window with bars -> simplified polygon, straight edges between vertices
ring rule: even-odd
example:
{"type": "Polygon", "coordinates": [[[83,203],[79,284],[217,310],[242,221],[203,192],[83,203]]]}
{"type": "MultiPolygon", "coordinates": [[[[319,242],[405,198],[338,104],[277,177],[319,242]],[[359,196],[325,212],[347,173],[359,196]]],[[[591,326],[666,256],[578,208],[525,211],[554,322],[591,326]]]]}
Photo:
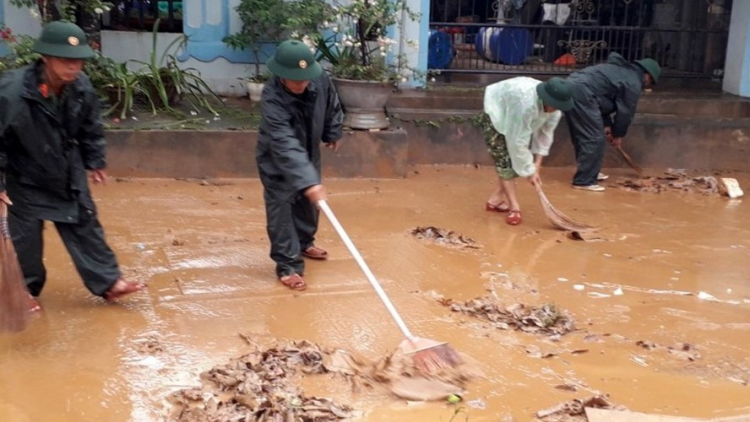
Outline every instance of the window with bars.
{"type": "Polygon", "coordinates": [[[158,32],[183,33],[183,0],[109,0],[113,5],[110,11],[103,14],[102,19],[102,29],[130,31],[151,31],[156,21],[160,18],[158,32]]]}

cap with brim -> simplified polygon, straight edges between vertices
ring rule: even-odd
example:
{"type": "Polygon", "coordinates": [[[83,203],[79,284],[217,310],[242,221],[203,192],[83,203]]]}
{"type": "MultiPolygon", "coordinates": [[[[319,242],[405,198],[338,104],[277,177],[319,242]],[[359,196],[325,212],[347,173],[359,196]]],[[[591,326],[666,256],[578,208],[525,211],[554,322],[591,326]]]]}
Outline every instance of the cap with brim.
{"type": "Polygon", "coordinates": [[[662,71],[660,66],[656,60],[649,58],[645,58],[647,59],[637,60],[635,63],[645,70],[645,71],[651,75],[654,84],[658,83],[662,71]]]}
{"type": "Polygon", "coordinates": [[[73,23],[58,21],[48,23],[44,28],[41,35],[34,45],[33,50],[37,53],[46,56],[71,59],[80,59],[85,60],[95,57],[95,52],[88,44],[88,37],[82,29],[73,23]]]}
{"type": "Polygon", "coordinates": [[[294,40],[288,40],[281,43],[277,48],[276,52],[273,57],[268,60],[266,64],[269,71],[280,78],[298,81],[302,81],[314,79],[321,75],[323,71],[322,67],[314,58],[313,54],[307,45],[300,41],[294,40]]]}
{"type": "Polygon", "coordinates": [[[552,107],[558,110],[564,111],[568,111],[572,109],[574,105],[571,89],[568,83],[560,77],[552,77],[548,81],[538,84],[536,88],[537,93],[542,100],[544,104],[552,107]]]}

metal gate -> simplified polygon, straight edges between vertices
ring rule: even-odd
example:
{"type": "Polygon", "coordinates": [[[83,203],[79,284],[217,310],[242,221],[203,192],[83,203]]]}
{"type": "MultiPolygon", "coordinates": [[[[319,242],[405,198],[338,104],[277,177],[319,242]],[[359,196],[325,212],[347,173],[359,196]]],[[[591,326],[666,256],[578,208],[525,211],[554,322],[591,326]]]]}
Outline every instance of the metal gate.
{"type": "Polygon", "coordinates": [[[429,67],[442,73],[466,73],[543,75],[566,74],[578,69],[605,61],[610,53],[615,52],[632,61],[646,57],[654,58],[663,66],[665,77],[719,78],[723,75],[732,0],[432,0],[430,14],[430,38],[429,67]]]}

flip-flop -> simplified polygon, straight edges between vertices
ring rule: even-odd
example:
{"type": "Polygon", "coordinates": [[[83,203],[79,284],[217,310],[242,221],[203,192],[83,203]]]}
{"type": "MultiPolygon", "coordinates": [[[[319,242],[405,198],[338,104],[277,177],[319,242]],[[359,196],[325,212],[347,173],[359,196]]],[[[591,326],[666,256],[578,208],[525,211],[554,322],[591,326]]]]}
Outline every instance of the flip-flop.
{"type": "Polygon", "coordinates": [[[145,289],[146,285],[142,283],[133,282],[129,282],[124,280],[119,279],[113,286],[109,291],[104,294],[104,298],[109,302],[114,302],[118,299],[125,296],[145,289]],[[111,290],[116,286],[119,281],[123,281],[125,283],[125,287],[115,291],[111,290]]]}
{"type": "Polygon", "coordinates": [[[304,280],[300,275],[296,274],[291,275],[279,277],[279,281],[288,288],[292,290],[298,291],[302,291],[306,290],[307,286],[304,280]]]}
{"type": "Polygon", "coordinates": [[[485,210],[487,211],[505,213],[510,211],[510,207],[507,205],[505,201],[502,201],[496,205],[489,202],[486,203],[485,210]]]}
{"type": "Polygon", "coordinates": [[[302,252],[302,255],[308,258],[312,259],[323,260],[327,259],[328,255],[327,251],[324,250],[315,246],[310,246],[302,252]]]}

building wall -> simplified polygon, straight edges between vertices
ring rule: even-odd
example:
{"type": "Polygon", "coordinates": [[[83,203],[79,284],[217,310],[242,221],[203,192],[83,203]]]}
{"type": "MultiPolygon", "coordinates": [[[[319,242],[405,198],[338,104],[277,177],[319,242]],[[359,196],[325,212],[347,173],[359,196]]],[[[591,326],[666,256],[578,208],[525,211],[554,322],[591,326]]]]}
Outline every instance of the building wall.
{"type": "MultiPolygon", "coordinates": [[[[220,95],[241,96],[246,94],[246,89],[242,80],[251,74],[250,64],[244,63],[233,63],[223,57],[218,57],[211,61],[202,61],[178,52],[173,51],[169,54],[177,54],[179,66],[184,69],[195,69],[211,88],[220,95]]],[[[130,69],[137,70],[145,65],[136,61],[148,62],[152,46],[152,34],[147,32],[117,31],[102,31],[101,37],[102,54],[118,62],[127,62],[130,69]]],[[[164,54],[167,47],[182,34],[166,33],[160,33],[157,40],[156,58],[160,59],[164,54]]]]}
{"type": "MultiPolygon", "coordinates": [[[[221,41],[225,36],[238,32],[241,28],[241,21],[234,10],[241,0],[184,0],[184,33],[190,38],[185,48],[178,56],[181,68],[196,68],[212,89],[223,95],[246,95],[245,84],[240,79],[254,75],[254,63],[258,60],[251,51],[234,51],[221,41]]],[[[131,60],[147,61],[151,50],[151,34],[127,31],[106,31],[102,32],[102,54],[120,62],[131,60]]],[[[428,13],[423,13],[422,19],[418,22],[409,21],[405,27],[403,47],[408,59],[408,67],[426,71],[427,53],[428,13]],[[418,40],[417,48],[408,47],[406,40],[418,40]]],[[[157,57],[160,57],[166,47],[179,35],[163,33],[159,35],[157,57]]],[[[425,4],[429,7],[429,0],[407,0],[413,11],[419,13],[425,4]]],[[[264,62],[273,52],[273,45],[267,45],[259,61],[264,62]]],[[[138,65],[131,62],[128,66],[137,69],[138,65]]],[[[396,30],[395,38],[400,40],[400,35],[396,30]]]]}
{"type": "MultiPolygon", "coordinates": [[[[234,10],[241,0],[185,0],[183,29],[189,40],[185,48],[180,51],[171,51],[178,59],[179,66],[184,69],[195,69],[215,92],[222,95],[246,95],[246,89],[242,80],[252,75],[255,61],[254,55],[248,51],[234,51],[221,41],[224,37],[239,30],[242,24],[234,10]]],[[[143,65],[134,61],[148,61],[152,46],[152,36],[151,32],[115,31],[104,30],[102,34],[102,54],[119,62],[128,62],[131,69],[136,70],[143,65]]],[[[159,33],[157,44],[157,58],[162,57],[166,48],[181,34],[159,33]]]]}
{"type": "Polygon", "coordinates": [[[728,45],[726,61],[723,84],[723,89],[730,93],[746,97],[750,97],[750,29],[750,0],[734,0],[732,7],[732,12],[728,45]]]}
{"type": "Polygon", "coordinates": [[[19,8],[12,5],[9,0],[0,0],[0,17],[4,18],[5,25],[13,30],[15,33],[34,36],[34,37],[38,36],[41,30],[41,22],[38,18],[31,15],[28,8],[19,8]]]}

